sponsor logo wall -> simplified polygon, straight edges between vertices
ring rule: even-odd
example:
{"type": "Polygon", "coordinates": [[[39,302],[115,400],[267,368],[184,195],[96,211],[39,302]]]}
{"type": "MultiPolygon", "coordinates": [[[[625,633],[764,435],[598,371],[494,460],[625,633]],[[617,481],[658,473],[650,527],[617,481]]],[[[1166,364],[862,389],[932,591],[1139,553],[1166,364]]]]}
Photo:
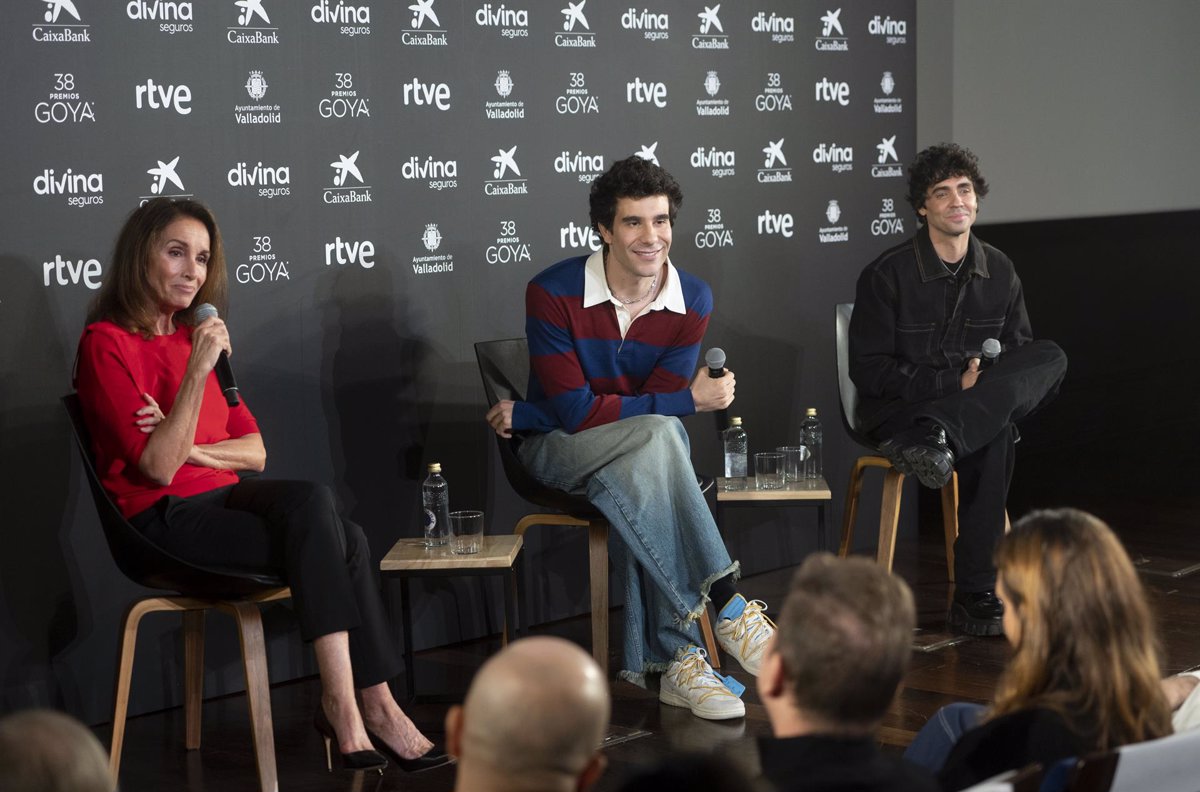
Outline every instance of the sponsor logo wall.
{"type": "MultiPolygon", "coordinates": [[[[28,311],[71,357],[86,305],[104,279],[115,234],[128,211],[157,196],[201,199],[214,210],[224,234],[230,289],[229,315],[244,392],[275,434],[318,423],[321,441],[271,450],[285,471],[334,482],[384,551],[385,537],[409,528],[406,509],[419,497],[419,465],[384,458],[393,492],[371,497],[347,478],[356,426],[335,415],[337,389],[381,378],[460,379],[446,392],[429,383],[413,400],[467,399],[478,390],[471,343],[523,333],[523,286],[534,273],[560,259],[601,248],[588,220],[588,185],[614,161],[635,154],[659,163],[680,181],[686,197],[674,234],[672,261],[712,284],[717,301],[716,326],[750,325],[775,315],[781,340],[800,331],[784,324],[801,310],[754,304],[771,282],[771,301],[836,275],[845,284],[873,257],[917,228],[904,199],[904,172],[915,146],[915,1],[813,2],[806,0],[646,0],[620,4],[589,0],[23,0],[4,5],[0,44],[9,110],[1,119],[1,256],[26,292],[0,291],[0,314],[28,311]],[[398,373],[371,357],[388,337],[426,349],[416,370],[398,373]]],[[[434,452],[443,418],[423,406],[394,437],[434,452]]],[[[38,348],[17,352],[18,365],[46,367],[38,348]]],[[[53,399],[67,388],[70,359],[55,372],[53,399]]],[[[824,324],[833,310],[823,305],[811,324],[824,324]]],[[[447,464],[451,482],[473,478],[447,464]]],[[[479,465],[473,450],[459,464],[479,465]]],[[[76,520],[93,519],[85,504],[76,520]]]]}

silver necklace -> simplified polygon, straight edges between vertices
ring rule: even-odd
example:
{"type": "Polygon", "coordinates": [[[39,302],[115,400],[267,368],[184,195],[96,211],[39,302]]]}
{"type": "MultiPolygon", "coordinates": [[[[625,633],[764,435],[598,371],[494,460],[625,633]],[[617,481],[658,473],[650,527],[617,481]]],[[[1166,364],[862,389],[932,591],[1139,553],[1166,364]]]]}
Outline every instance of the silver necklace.
{"type": "Polygon", "coordinates": [[[647,299],[652,295],[658,283],[658,276],[656,275],[653,280],[648,291],[644,295],[635,298],[627,299],[614,295],[617,297],[618,301],[625,305],[629,305],[637,303],[647,299]]]}

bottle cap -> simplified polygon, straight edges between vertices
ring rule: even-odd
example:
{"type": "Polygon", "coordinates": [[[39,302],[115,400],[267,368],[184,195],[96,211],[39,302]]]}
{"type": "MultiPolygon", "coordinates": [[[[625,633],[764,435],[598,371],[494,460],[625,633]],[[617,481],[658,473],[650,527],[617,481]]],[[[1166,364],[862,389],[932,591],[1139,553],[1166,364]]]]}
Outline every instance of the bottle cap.
{"type": "Polygon", "coordinates": [[[730,417],[730,427],[742,426],[742,419],[739,417],[730,417]]]}
{"type": "Polygon", "coordinates": [[[428,471],[431,473],[440,473],[442,469],[440,463],[434,463],[428,464],[428,471]]]}
{"type": "Polygon", "coordinates": [[[806,412],[806,416],[816,416],[817,412],[816,408],[807,408],[806,412]]]}

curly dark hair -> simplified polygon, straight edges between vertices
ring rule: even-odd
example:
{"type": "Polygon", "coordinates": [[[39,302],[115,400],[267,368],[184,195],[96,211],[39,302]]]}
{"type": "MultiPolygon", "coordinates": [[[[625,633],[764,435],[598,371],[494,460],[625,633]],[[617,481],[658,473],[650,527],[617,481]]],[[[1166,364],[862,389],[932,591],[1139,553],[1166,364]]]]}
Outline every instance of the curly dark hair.
{"type": "Polygon", "coordinates": [[[942,143],[925,149],[917,155],[908,169],[908,187],[907,200],[920,217],[918,210],[924,206],[929,188],[933,185],[956,176],[966,176],[973,184],[976,195],[981,199],[988,194],[988,184],[979,171],[978,159],[971,151],[954,143],[942,143]]]}
{"type": "Polygon", "coordinates": [[[674,224],[679,209],[683,201],[683,193],[677,181],[663,168],[635,155],[613,163],[607,171],[593,181],[589,198],[590,218],[593,228],[599,233],[600,225],[612,230],[618,200],[622,198],[640,199],[664,194],[668,199],[670,223],[674,224]]]}

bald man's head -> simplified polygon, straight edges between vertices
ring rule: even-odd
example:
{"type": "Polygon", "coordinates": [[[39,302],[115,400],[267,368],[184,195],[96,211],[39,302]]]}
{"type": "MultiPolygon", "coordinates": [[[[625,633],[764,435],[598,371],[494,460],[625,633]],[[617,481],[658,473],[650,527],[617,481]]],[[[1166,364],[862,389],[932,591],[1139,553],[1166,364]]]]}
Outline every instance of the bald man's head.
{"type": "Polygon", "coordinates": [[[486,775],[492,788],[517,789],[575,789],[578,779],[597,763],[597,752],[608,724],[611,706],[607,682],[594,660],[575,644],[558,638],[537,637],[516,641],[485,663],[472,683],[463,707],[452,710],[446,723],[451,749],[458,756],[460,784],[466,776],[486,775]]]}

